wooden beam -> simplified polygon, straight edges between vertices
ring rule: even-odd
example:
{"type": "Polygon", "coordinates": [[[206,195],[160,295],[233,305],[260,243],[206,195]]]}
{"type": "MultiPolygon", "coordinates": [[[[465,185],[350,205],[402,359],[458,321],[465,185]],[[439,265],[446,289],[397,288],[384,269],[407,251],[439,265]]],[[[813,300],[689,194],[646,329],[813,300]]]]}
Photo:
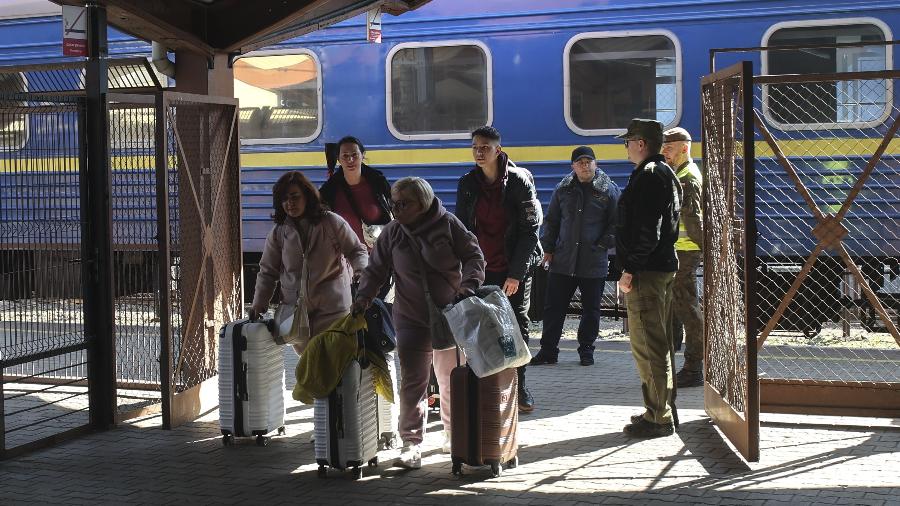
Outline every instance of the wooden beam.
{"type": "Polygon", "coordinates": [[[360,14],[379,5],[383,0],[305,0],[294,2],[283,2],[279,0],[258,0],[251,3],[229,0],[212,5],[210,13],[210,43],[230,53],[248,51],[295,37],[360,14]]]}

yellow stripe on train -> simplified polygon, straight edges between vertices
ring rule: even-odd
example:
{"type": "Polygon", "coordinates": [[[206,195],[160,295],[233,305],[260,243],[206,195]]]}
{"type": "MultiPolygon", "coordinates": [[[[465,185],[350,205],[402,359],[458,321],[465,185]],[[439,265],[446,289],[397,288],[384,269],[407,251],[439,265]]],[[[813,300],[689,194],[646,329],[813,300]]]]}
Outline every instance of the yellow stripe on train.
{"type": "MultiPolygon", "coordinates": [[[[782,141],[778,143],[779,147],[787,157],[803,156],[832,158],[836,156],[855,157],[871,157],[882,140],[875,138],[856,139],[833,138],[829,139],[782,141]]],[[[367,161],[374,166],[446,164],[472,163],[471,151],[467,148],[433,148],[429,149],[393,149],[371,150],[366,153],[367,161]]],[[[324,167],[326,162],[323,151],[299,152],[276,153],[242,153],[240,158],[242,167],[324,167]]],[[[74,157],[46,158],[23,158],[1,157],[0,162],[0,172],[75,172],[78,168],[78,159],[74,157]]],[[[512,159],[526,166],[528,162],[561,161],[567,163],[575,146],[532,146],[503,148],[512,159]]],[[[137,156],[112,156],[111,161],[112,170],[144,169],[156,166],[154,156],[141,155],[137,156]]],[[[591,144],[599,162],[625,161],[625,148],[621,144],[591,144]]],[[[756,157],[774,157],[774,150],[764,141],[755,141],[756,157]]],[[[888,146],[884,155],[900,155],[900,139],[893,139],[888,146]]],[[[701,158],[701,147],[699,142],[693,142],[691,152],[695,159],[701,158]]],[[[170,165],[176,160],[170,158],[170,165]]]]}
{"type": "MultiPolygon", "coordinates": [[[[832,158],[836,156],[871,157],[882,139],[857,139],[836,138],[829,139],[782,141],[777,145],[787,157],[816,156],[832,158]]],[[[369,150],[366,154],[367,162],[374,166],[385,166],[398,165],[472,163],[471,151],[467,148],[436,148],[424,149],[369,150]]],[[[241,155],[241,164],[245,167],[325,167],[324,152],[288,152],[284,153],[245,153],[241,155]]],[[[572,151],[576,146],[536,146],[503,148],[513,160],[527,166],[527,162],[559,161],[568,162],[572,151]]],[[[622,144],[591,144],[599,162],[625,160],[625,150],[622,144]]],[[[764,141],[756,141],[756,157],[774,157],[774,150],[764,141]]],[[[888,146],[885,155],[900,155],[900,139],[893,139],[888,146]]],[[[693,142],[691,152],[695,159],[701,158],[701,146],[699,142],[693,142]]]]}

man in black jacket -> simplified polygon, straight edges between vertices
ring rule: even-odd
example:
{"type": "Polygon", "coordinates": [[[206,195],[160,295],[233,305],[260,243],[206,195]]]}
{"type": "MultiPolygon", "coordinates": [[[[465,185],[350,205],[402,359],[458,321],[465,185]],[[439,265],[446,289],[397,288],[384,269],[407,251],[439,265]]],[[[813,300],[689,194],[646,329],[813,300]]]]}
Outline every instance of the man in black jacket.
{"type": "Polygon", "coordinates": [[[531,365],[554,364],[558,361],[559,343],[568,307],[576,288],[580,290],[583,312],[578,328],[578,350],[581,366],[594,365],[593,355],[600,322],[601,304],[608,267],[607,249],[614,247],[615,213],[620,192],[617,185],[598,167],[593,150],[587,146],[580,146],[571,153],[572,173],[563,178],[554,191],[547,210],[541,241],[544,252],[543,262],[548,274],[541,349],[531,360],[531,365]]]}
{"type": "MultiPolygon", "coordinates": [[[[528,311],[530,302],[531,272],[543,255],[537,237],[542,218],[542,212],[537,196],[533,177],[529,171],[514,164],[502,150],[500,133],[494,127],[484,126],[472,131],[472,149],[476,167],[460,178],[457,191],[456,214],[465,226],[477,236],[487,264],[484,285],[499,285],[508,297],[513,308],[524,340],[528,342],[528,311]]],[[[519,387],[518,392],[520,412],[531,412],[534,408],[534,399],[525,385],[525,366],[518,368],[519,387]]]]}
{"type": "Polygon", "coordinates": [[[673,347],[670,322],[673,280],[678,264],[674,246],[679,234],[679,212],[681,205],[681,187],[674,173],[660,153],[663,141],[662,123],[654,120],[633,119],[626,133],[618,137],[624,139],[629,160],[636,165],[618,203],[616,238],[616,260],[622,271],[619,286],[625,293],[632,351],[641,380],[645,412],[632,417],[624,432],[631,437],[657,437],[671,435],[674,431],[672,400],[673,386],[673,347]]]}

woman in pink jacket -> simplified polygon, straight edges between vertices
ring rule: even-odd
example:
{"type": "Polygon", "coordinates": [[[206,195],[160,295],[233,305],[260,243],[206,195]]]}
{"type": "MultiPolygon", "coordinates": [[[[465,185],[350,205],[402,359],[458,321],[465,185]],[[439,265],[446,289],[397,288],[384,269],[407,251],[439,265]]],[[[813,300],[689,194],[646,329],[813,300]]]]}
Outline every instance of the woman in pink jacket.
{"type": "MultiPolygon", "coordinates": [[[[367,250],[344,219],[324,208],[317,190],[305,175],[297,171],[291,171],[280,177],[273,187],[273,219],[275,226],[268,235],[259,266],[251,312],[251,319],[265,312],[274,293],[276,281],[280,282],[281,303],[287,310],[278,311],[276,321],[279,325],[293,313],[301,291],[301,283],[304,267],[307,271],[305,297],[311,336],[315,335],[349,312],[351,305],[351,280],[366,267],[368,260],[367,250]]],[[[307,345],[303,343],[293,345],[299,355],[307,345]]]]}
{"type": "Polygon", "coordinates": [[[483,283],[485,262],[475,236],[466,229],[455,216],[446,211],[428,183],[422,178],[408,177],[397,181],[390,190],[394,220],[386,225],[376,242],[369,265],[362,274],[354,309],[359,312],[369,305],[393,269],[395,283],[394,322],[397,333],[397,347],[400,364],[400,409],[399,426],[403,447],[398,464],[410,468],[421,467],[421,453],[419,446],[424,438],[427,412],[427,391],[432,360],[441,393],[441,415],[445,430],[445,447],[449,447],[450,413],[450,371],[456,364],[456,350],[432,351],[428,314],[418,254],[425,263],[425,278],[435,304],[441,307],[454,302],[458,298],[472,293],[483,283]]]}

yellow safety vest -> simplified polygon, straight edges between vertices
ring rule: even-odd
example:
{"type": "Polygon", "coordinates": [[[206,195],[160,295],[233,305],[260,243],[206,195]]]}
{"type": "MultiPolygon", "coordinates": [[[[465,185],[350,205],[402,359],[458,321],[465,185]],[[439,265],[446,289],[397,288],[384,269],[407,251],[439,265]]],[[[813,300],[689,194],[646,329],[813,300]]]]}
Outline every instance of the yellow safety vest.
{"type": "MultiPolygon", "coordinates": [[[[683,220],[679,220],[679,236],[675,244],[676,251],[698,251],[702,248],[688,237],[686,226],[683,220]]],[[[684,166],[675,176],[680,180],[684,179],[696,179],[702,188],[702,175],[695,163],[689,160],[684,166]]]]}

